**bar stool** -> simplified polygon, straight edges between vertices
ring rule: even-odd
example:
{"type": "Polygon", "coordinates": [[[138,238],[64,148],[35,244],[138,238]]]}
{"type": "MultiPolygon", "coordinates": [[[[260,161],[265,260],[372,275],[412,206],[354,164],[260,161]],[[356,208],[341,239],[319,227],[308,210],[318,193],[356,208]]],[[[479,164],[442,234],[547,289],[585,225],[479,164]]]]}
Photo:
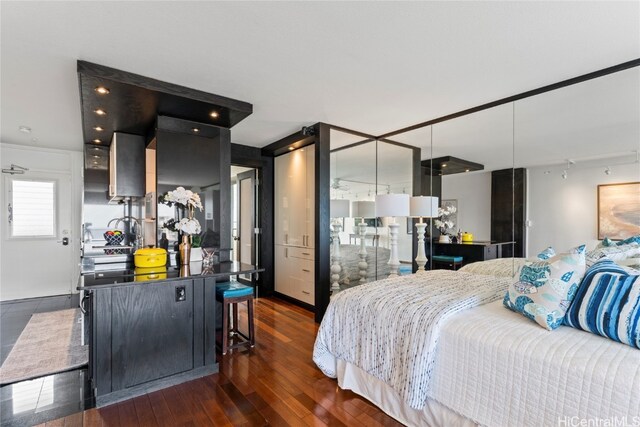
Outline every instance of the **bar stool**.
{"type": "Polygon", "coordinates": [[[222,329],[222,336],[220,346],[223,356],[230,350],[239,347],[254,347],[255,343],[253,308],[254,291],[252,287],[240,284],[236,282],[222,282],[216,284],[216,300],[222,303],[223,308],[222,329]],[[239,331],[238,320],[238,303],[247,302],[248,316],[248,336],[239,331]],[[237,335],[242,338],[241,342],[229,346],[229,339],[230,335],[237,335]],[[233,319],[233,325],[229,324],[230,305],[232,305],[233,319]]]}
{"type": "Polygon", "coordinates": [[[432,256],[433,268],[436,269],[443,269],[458,270],[462,265],[463,257],[459,256],[439,255],[432,256]]]}

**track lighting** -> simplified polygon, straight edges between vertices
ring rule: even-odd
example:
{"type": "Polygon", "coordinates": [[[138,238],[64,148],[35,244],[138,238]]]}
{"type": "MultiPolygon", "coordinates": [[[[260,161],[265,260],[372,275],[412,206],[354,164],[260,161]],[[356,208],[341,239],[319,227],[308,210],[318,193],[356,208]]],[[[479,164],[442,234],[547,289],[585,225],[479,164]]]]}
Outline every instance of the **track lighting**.
{"type": "Polygon", "coordinates": [[[568,175],[567,170],[564,170],[561,176],[563,177],[561,178],[566,180],[568,177],[568,175]]]}
{"type": "Polygon", "coordinates": [[[606,175],[610,175],[612,173],[611,169],[607,166],[605,170],[604,171],[604,172],[606,175]]]}

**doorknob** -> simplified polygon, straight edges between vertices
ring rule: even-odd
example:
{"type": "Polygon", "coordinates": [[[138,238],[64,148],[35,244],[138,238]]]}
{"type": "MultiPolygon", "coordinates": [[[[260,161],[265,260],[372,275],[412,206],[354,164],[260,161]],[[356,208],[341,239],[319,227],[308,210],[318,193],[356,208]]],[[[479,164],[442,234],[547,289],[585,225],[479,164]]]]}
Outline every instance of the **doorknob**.
{"type": "Polygon", "coordinates": [[[65,237],[61,240],[57,241],[58,243],[62,243],[63,246],[67,246],[69,243],[69,238],[67,237],[65,237]]]}

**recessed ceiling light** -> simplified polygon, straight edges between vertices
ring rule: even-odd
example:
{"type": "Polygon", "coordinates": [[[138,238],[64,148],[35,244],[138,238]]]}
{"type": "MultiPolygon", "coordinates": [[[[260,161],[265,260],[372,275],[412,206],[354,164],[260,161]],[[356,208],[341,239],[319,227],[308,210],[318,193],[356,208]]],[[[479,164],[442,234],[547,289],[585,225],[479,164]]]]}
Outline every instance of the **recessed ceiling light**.
{"type": "Polygon", "coordinates": [[[471,170],[469,169],[465,169],[465,172],[469,172],[471,170]]]}
{"type": "Polygon", "coordinates": [[[294,149],[294,147],[288,147],[289,151],[295,150],[294,149]]]}
{"type": "Polygon", "coordinates": [[[95,139],[91,142],[98,144],[102,143],[102,140],[100,139],[95,139]]]}
{"type": "Polygon", "coordinates": [[[107,88],[102,86],[98,86],[100,87],[96,87],[95,90],[96,92],[103,95],[111,93],[109,92],[111,91],[107,88]]]}
{"type": "Polygon", "coordinates": [[[22,125],[24,126],[19,126],[19,131],[27,134],[31,133],[32,129],[30,127],[26,126],[22,125]]]}
{"type": "Polygon", "coordinates": [[[31,141],[35,143],[38,142],[38,138],[37,137],[33,137],[31,141]]]}
{"type": "Polygon", "coordinates": [[[99,116],[105,116],[107,114],[105,110],[101,109],[98,109],[94,110],[94,113],[99,116]]]}
{"type": "Polygon", "coordinates": [[[93,164],[96,165],[99,163],[96,161],[94,161],[93,164]]]}
{"type": "Polygon", "coordinates": [[[191,129],[193,131],[191,132],[197,133],[201,130],[199,128],[195,128],[195,127],[191,129]]]}
{"type": "Polygon", "coordinates": [[[100,148],[96,147],[93,149],[96,151],[100,151],[100,148]]]}
{"type": "Polygon", "coordinates": [[[104,130],[105,129],[99,126],[95,126],[93,129],[97,131],[99,131],[99,132],[104,130]]]}
{"type": "Polygon", "coordinates": [[[93,157],[97,159],[101,158],[100,157],[99,155],[94,155],[93,157]]]}
{"type": "Polygon", "coordinates": [[[219,117],[219,113],[216,111],[212,111],[210,114],[211,117],[213,118],[217,118],[219,117]]]}
{"type": "Polygon", "coordinates": [[[447,164],[442,163],[444,164],[440,165],[443,167],[447,167],[447,164]]]}

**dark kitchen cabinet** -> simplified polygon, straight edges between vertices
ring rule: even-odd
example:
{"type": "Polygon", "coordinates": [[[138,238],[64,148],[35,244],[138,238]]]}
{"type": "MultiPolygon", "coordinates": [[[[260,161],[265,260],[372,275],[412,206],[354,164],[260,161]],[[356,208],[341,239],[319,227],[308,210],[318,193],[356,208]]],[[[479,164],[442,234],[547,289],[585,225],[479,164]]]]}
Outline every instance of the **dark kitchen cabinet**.
{"type": "Polygon", "coordinates": [[[122,363],[113,364],[112,386],[115,389],[122,389],[189,370],[194,366],[193,349],[194,281],[175,281],[164,283],[160,286],[133,286],[113,289],[112,298],[112,350],[115,358],[122,363]],[[176,292],[180,287],[185,289],[185,301],[176,301],[176,292]]]}
{"type": "Polygon", "coordinates": [[[215,285],[216,279],[212,277],[201,277],[142,283],[123,284],[111,287],[96,287],[90,290],[90,307],[88,311],[91,326],[90,341],[90,374],[97,405],[102,406],[147,392],[182,382],[219,371],[215,353],[215,324],[216,320],[215,285]],[[176,301],[183,287],[185,300],[176,301]]]}

